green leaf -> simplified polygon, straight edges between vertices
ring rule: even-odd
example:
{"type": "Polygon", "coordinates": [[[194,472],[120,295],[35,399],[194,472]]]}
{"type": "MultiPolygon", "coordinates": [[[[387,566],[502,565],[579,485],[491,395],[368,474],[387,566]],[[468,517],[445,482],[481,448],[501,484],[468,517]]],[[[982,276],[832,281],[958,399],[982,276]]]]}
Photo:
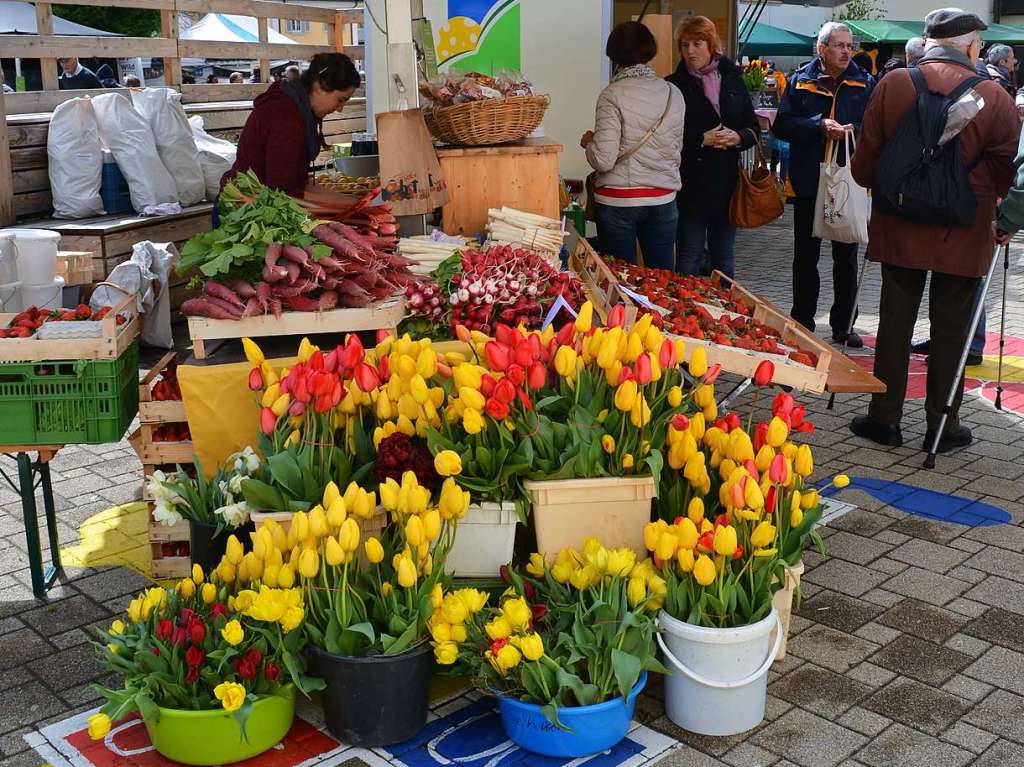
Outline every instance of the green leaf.
{"type": "Polygon", "coordinates": [[[614,647],[611,652],[611,658],[612,666],[621,696],[625,699],[636,683],[642,671],[642,664],[639,658],[614,647]]]}

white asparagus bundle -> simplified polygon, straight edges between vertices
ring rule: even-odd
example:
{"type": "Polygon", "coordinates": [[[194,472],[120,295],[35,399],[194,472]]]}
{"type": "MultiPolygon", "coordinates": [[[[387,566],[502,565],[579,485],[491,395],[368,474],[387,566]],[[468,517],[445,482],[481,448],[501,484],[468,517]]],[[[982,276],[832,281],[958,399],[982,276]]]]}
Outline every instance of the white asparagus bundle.
{"type": "Polygon", "coordinates": [[[427,235],[400,238],[398,245],[400,255],[419,263],[410,267],[410,271],[419,274],[426,274],[436,269],[439,264],[446,260],[456,251],[466,246],[469,241],[462,237],[462,243],[438,242],[427,235]]]}
{"type": "Polygon", "coordinates": [[[499,209],[489,209],[488,214],[489,221],[487,229],[489,237],[492,241],[525,246],[538,251],[556,253],[560,251],[565,234],[562,221],[506,207],[499,209]]]}

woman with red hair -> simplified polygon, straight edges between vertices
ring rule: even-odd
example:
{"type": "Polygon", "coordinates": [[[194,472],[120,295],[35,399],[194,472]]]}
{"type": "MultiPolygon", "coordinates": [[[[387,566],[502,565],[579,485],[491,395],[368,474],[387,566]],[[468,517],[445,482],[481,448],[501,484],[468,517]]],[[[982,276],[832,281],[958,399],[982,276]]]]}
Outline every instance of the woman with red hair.
{"type": "Polygon", "coordinates": [[[713,268],[733,277],[735,228],[729,221],[728,211],[737,179],[740,152],[752,146],[759,137],[759,125],[739,68],[722,54],[722,46],[714,23],[704,16],[691,16],[680,23],[675,32],[675,41],[681,59],[676,71],[666,79],[682,91],[686,108],[681,165],[681,189],[676,199],[679,211],[676,271],[685,274],[699,274],[707,251],[713,268]]]}

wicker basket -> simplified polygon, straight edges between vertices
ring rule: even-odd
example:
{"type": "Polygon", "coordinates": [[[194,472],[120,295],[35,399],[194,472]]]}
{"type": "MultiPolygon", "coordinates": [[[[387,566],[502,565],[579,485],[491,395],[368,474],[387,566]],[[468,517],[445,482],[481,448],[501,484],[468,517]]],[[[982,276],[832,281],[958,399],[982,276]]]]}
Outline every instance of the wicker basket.
{"type": "Polygon", "coordinates": [[[519,141],[526,137],[540,125],[550,101],[549,96],[522,96],[481,100],[458,105],[424,110],[426,124],[432,135],[445,143],[457,145],[491,145],[519,141]]]}

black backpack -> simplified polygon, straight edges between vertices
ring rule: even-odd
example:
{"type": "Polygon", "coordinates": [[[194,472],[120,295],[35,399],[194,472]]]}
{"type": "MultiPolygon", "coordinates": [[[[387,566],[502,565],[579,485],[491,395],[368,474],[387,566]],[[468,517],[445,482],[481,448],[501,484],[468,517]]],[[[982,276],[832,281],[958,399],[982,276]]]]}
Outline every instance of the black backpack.
{"type": "Polygon", "coordinates": [[[963,94],[986,79],[979,76],[968,78],[946,96],[930,91],[919,67],[910,67],[909,71],[917,93],[915,106],[910,109],[882,153],[875,171],[875,180],[872,189],[872,204],[876,210],[919,223],[955,227],[967,226],[975,222],[976,198],[969,182],[969,174],[982,157],[966,165],[961,155],[959,134],[940,147],[938,142],[945,128],[949,109],[963,94]]]}

